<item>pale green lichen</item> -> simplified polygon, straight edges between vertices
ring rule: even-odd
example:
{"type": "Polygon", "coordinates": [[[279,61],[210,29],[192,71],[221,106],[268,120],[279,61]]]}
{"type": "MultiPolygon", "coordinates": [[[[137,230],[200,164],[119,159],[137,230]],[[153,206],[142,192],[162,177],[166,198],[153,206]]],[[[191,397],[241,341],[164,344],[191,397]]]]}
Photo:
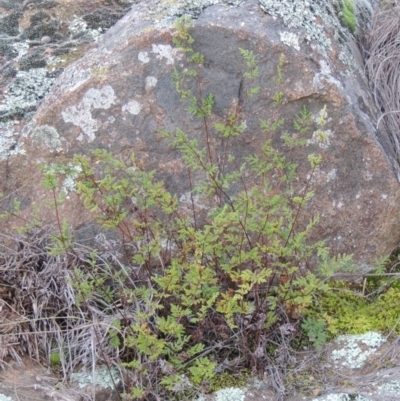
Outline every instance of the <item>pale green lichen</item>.
{"type": "Polygon", "coordinates": [[[61,112],[61,114],[65,122],[70,122],[81,128],[83,132],[79,135],[77,139],[82,141],[84,133],[87,137],[88,141],[93,141],[95,138],[95,133],[98,128],[98,122],[92,118],[92,113],[91,115],[92,108],[97,109],[109,109],[116,101],[116,97],[113,89],[110,85],[106,85],[99,89],[92,88],[87,91],[82,100],[78,105],[69,107],[65,110],[61,112]]]}
{"type": "Polygon", "coordinates": [[[321,398],[310,400],[313,401],[370,401],[370,399],[364,397],[357,394],[347,394],[341,393],[339,394],[332,394],[325,396],[321,398]]]}
{"type": "Polygon", "coordinates": [[[149,62],[150,60],[148,56],[148,52],[139,52],[138,56],[138,60],[145,64],[149,62]]]}
{"type": "Polygon", "coordinates": [[[325,31],[325,27],[329,26],[338,28],[338,23],[330,16],[336,14],[331,3],[324,1],[297,1],[295,2],[287,0],[278,1],[274,0],[260,0],[260,6],[265,12],[273,16],[282,18],[285,26],[296,29],[300,29],[304,32],[305,38],[311,45],[315,45],[318,51],[325,56],[330,51],[332,44],[325,31]],[[314,23],[318,15],[324,18],[324,25],[314,23]]]}
{"type": "Polygon", "coordinates": [[[28,53],[29,49],[29,44],[28,44],[24,42],[17,42],[12,45],[17,52],[18,52],[18,56],[14,59],[17,61],[19,61],[24,55],[28,53]]]}
{"type": "MultiPolygon", "coordinates": [[[[341,0],[333,0],[329,1],[323,0],[299,0],[295,1],[289,0],[259,0],[260,5],[263,10],[270,15],[277,18],[281,18],[286,27],[298,30],[303,38],[325,58],[329,55],[333,48],[333,43],[328,33],[333,32],[335,44],[340,44],[348,34],[340,21],[338,14],[341,4],[341,0]],[[324,23],[317,22],[321,17],[324,23]]],[[[353,69],[362,72],[355,60],[351,51],[347,45],[339,45],[341,49],[340,54],[340,60],[353,69]]],[[[360,9],[360,14],[367,15],[366,19],[371,18],[367,13],[372,13],[372,9],[364,5],[367,0],[358,0],[356,3],[356,10],[360,9]]]]}
{"type": "Polygon", "coordinates": [[[70,22],[68,27],[70,32],[71,32],[71,39],[72,39],[79,35],[82,40],[82,33],[84,38],[85,39],[91,41],[97,41],[105,29],[100,28],[96,29],[89,29],[87,28],[87,24],[83,19],[79,17],[80,18],[76,18],[70,22]]]}
{"type": "MultiPolygon", "coordinates": [[[[219,390],[214,393],[214,401],[244,401],[246,394],[246,388],[240,388],[229,387],[219,390]]],[[[200,396],[194,401],[204,401],[206,400],[204,396],[200,396]]]]}
{"type": "Polygon", "coordinates": [[[245,389],[230,387],[228,388],[222,389],[216,392],[215,395],[215,401],[244,401],[245,397],[245,389]]]}
{"type": "Polygon", "coordinates": [[[152,76],[147,76],[145,80],[145,86],[146,90],[150,90],[152,88],[156,86],[158,79],[152,76]]]}
{"type": "Polygon", "coordinates": [[[133,115],[138,115],[140,112],[142,108],[142,105],[138,102],[135,100],[133,100],[122,106],[122,112],[126,112],[126,111],[133,115]]]}
{"type": "Polygon", "coordinates": [[[51,150],[49,151],[62,151],[62,146],[61,142],[60,137],[57,131],[53,126],[46,125],[36,127],[32,134],[32,138],[39,144],[43,144],[51,150]]]}
{"type": "Polygon", "coordinates": [[[363,367],[368,358],[377,350],[379,346],[387,340],[379,333],[371,332],[359,335],[345,335],[338,337],[335,341],[336,344],[341,345],[339,349],[332,351],[331,358],[337,366],[340,366],[355,369],[363,367]]]}
{"type": "Polygon", "coordinates": [[[94,372],[82,372],[72,373],[71,378],[72,381],[77,383],[80,388],[84,388],[88,386],[98,386],[102,388],[114,388],[116,383],[117,385],[120,381],[120,376],[118,370],[112,367],[110,369],[106,366],[103,366],[96,368],[94,372]]]}
{"type": "Polygon", "coordinates": [[[0,159],[6,159],[10,156],[21,154],[25,154],[25,151],[22,146],[23,144],[19,139],[19,134],[12,128],[20,122],[16,121],[8,121],[6,122],[0,122],[0,159]]]}
{"type": "Polygon", "coordinates": [[[54,79],[45,68],[37,68],[26,71],[19,71],[16,77],[4,92],[4,100],[0,107],[0,117],[3,121],[10,120],[13,116],[22,117],[27,113],[35,110],[50,89],[54,81],[54,79]]]}
{"type": "Polygon", "coordinates": [[[69,30],[71,33],[77,35],[75,34],[83,33],[87,28],[87,23],[81,18],[75,18],[70,22],[68,26],[69,30]]]}
{"type": "MultiPolygon", "coordinates": [[[[377,392],[381,397],[386,396],[386,397],[391,396],[396,398],[394,399],[400,399],[400,381],[396,380],[392,380],[378,387],[377,392]]],[[[390,398],[386,398],[387,401],[390,398]]]]}
{"type": "Polygon", "coordinates": [[[156,54],[156,58],[160,60],[166,59],[166,64],[168,65],[172,65],[174,64],[173,49],[170,45],[166,45],[158,44],[160,45],[154,44],[152,46],[152,53],[156,54]]]}
{"type": "Polygon", "coordinates": [[[161,27],[165,28],[168,27],[175,22],[178,17],[184,16],[188,16],[194,19],[198,17],[205,8],[215,5],[220,4],[232,6],[238,6],[247,1],[248,0],[177,0],[173,1],[169,0],[158,0],[160,1],[149,2],[147,5],[150,15],[156,17],[156,22],[155,26],[159,28],[161,27]]]}
{"type": "Polygon", "coordinates": [[[299,40],[298,36],[290,32],[281,32],[280,35],[281,42],[287,45],[288,46],[292,47],[298,51],[300,50],[299,40]]]}

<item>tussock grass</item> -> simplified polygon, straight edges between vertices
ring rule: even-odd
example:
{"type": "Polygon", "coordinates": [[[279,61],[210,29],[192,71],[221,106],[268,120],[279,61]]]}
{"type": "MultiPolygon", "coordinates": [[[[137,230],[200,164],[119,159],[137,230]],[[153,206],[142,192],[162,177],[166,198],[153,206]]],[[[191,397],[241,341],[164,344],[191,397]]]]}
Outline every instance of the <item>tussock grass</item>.
{"type": "Polygon", "coordinates": [[[387,133],[389,141],[394,151],[395,162],[398,167],[400,166],[400,70],[400,2],[396,0],[386,1],[375,12],[372,19],[372,26],[366,42],[367,54],[366,71],[372,87],[375,101],[382,113],[379,118],[377,124],[377,128],[383,128],[387,133]]]}
{"type": "MultiPolygon", "coordinates": [[[[9,244],[0,248],[0,366],[4,368],[10,359],[22,363],[21,357],[27,355],[34,360],[51,364],[54,359],[59,359],[59,368],[64,377],[68,377],[76,368],[90,368],[98,364],[118,365],[120,349],[110,346],[107,332],[115,318],[121,318],[121,312],[126,317],[132,315],[132,311],[114,303],[111,298],[108,304],[94,293],[79,305],[77,301],[79,291],[73,285],[76,280],[75,269],[93,265],[92,250],[78,245],[75,249],[67,250],[63,255],[53,255],[49,248],[52,240],[52,228],[46,227],[26,234],[10,236],[1,233],[1,242],[9,244]]],[[[107,261],[98,256],[96,260],[96,267],[99,271],[110,269],[107,261]]]]}

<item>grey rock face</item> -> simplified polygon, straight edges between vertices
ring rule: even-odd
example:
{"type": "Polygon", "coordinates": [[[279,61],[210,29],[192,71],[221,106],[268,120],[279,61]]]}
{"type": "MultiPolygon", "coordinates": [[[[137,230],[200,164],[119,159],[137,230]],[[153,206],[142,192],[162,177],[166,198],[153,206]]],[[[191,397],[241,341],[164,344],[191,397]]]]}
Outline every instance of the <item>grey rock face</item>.
{"type": "Polygon", "coordinates": [[[0,20],[0,32],[7,35],[12,36],[18,36],[19,34],[19,19],[21,18],[22,14],[19,12],[13,12],[9,15],[4,17],[0,20]]]}
{"type": "Polygon", "coordinates": [[[128,11],[132,1],[109,2],[106,6],[100,1],[89,2],[83,6],[80,1],[66,2],[51,0],[34,0],[30,1],[20,1],[0,2],[0,93],[4,94],[3,101],[0,107],[1,121],[30,119],[29,113],[36,109],[51,86],[54,78],[61,72],[69,62],[82,56],[87,46],[96,39],[128,11]],[[35,78],[35,83],[24,82],[21,87],[22,70],[31,76],[42,77],[39,81],[35,78]],[[21,102],[16,99],[10,101],[10,97],[21,97],[21,102]],[[31,92],[37,89],[38,93],[33,96],[31,92]],[[80,26],[79,32],[76,31],[76,25],[80,26]],[[25,106],[29,97],[29,107],[25,106]],[[85,20],[92,21],[89,25],[85,20]],[[45,80],[41,79],[46,76],[45,80]]]}

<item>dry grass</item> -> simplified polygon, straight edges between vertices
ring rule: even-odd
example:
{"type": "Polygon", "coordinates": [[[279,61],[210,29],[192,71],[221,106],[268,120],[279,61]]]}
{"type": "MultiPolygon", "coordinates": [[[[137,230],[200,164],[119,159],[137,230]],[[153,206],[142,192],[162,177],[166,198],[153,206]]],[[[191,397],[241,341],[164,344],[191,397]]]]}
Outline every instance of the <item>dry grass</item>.
{"type": "Polygon", "coordinates": [[[394,163],[398,168],[400,164],[400,70],[399,66],[400,62],[400,2],[397,0],[385,1],[373,16],[371,30],[366,42],[367,54],[366,71],[372,87],[376,104],[382,113],[379,118],[377,125],[378,128],[383,128],[387,133],[390,145],[393,149],[394,153],[394,163]]]}
{"type": "MultiPolygon", "coordinates": [[[[66,378],[77,368],[90,369],[99,364],[119,366],[121,350],[110,345],[108,339],[108,332],[112,322],[122,316],[127,319],[133,316],[134,306],[117,305],[111,298],[108,303],[95,292],[91,293],[84,302],[78,303],[79,291],[76,287],[75,267],[83,270],[87,267],[93,268],[93,260],[90,256],[91,250],[82,246],[77,247],[60,255],[52,255],[48,247],[51,242],[51,230],[47,228],[26,234],[12,237],[1,234],[2,242],[12,245],[2,246],[0,257],[0,366],[5,367],[10,358],[22,364],[22,357],[27,356],[43,363],[51,364],[51,356],[59,355],[60,370],[66,378]]],[[[100,272],[110,270],[110,264],[103,258],[96,256],[96,267],[100,272]]]]}

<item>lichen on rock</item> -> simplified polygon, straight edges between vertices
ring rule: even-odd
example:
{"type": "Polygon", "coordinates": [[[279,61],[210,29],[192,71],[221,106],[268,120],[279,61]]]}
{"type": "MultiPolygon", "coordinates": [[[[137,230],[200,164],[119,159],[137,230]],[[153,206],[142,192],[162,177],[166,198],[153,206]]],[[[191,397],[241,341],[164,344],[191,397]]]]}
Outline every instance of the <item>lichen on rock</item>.
{"type": "Polygon", "coordinates": [[[179,17],[184,15],[194,19],[198,18],[204,9],[213,5],[222,4],[232,6],[239,6],[248,0],[192,0],[188,1],[182,0],[176,0],[172,2],[169,0],[163,0],[159,1],[149,2],[149,14],[157,17],[159,27],[168,27],[179,17]]]}
{"type": "Polygon", "coordinates": [[[10,156],[26,153],[25,152],[20,141],[19,143],[19,134],[12,128],[19,122],[15,121],[8,121],[6,122],[0,122],[0,159],[6,159],[10,156]]]}
{"type": "Polygon", "coordinates": [[[341,344],[340,348],[332,351],[331,358],[335,363],[336,365],[353,369],[361,368],[367,360],[386,340],[380,333],[374,332],[369,332],[359,335],[345,335],[338,337],[335,341],[336,344],[341,344]]]}
{"type": "MultiPolygon", "coordinates": [[[[110,85],[106,85],[100,89],[96,89],[92,88],[88,90],[80,103],[76,106],[69,107],[61,113],[65,122],[70,122],[80,127],[85,135],[87,135],[89,141],[93,141],[95,137],[95,133],[98,128],[98,124],[97,120],[93,119],[91,113],[92,108],[108,109],[115,103],[116,99],[114,90],[110,85]]],[[[77,139],[79,140],[83,140],[82,134],[77,139]]]]}
{"type": "MultiPolygon", "coordinates": [[[[316,0],[312,1],[306,0],[293,1],[289,0],[259,0],[260,6],[265,12],[276,18],[280,16],[286,26],[299,31],[309,45],[315,48],[320,54],[326,58],[330,53],[333,47],[332,39],[336,43],[340,43],[342,49],[340,55],[341,61],[352,68],[356,68],[358,72],[361,72],[356,63],[353,55],[345,41],[349,34],[348,30],[342,26],[338,14],[342,3],[338,0],[316,0]],[[333,39],[327,34],[329,29],[333,30],[333,39]]],[[[362,15],[366,15],[372,13],[372,8],[365,5],[366,1],[362,1],[361,10],[362,15]]],[[[283,39],[282,43],[287,43],[283,39]]]]}
{"type": "Polygon", "coordinates": [[[62,151],[62,146],[61,142],[60,137],[57,131],[53,126],[46,125],[36,127],[32,134],[32,138],[37,142],[46,146],[52,151],[62,151]]]}
{"type": "Polygon", "coordinates": [[[215,394],[215,401],[244,401],[245,397],[245,393],[244,389],[238,388],[229,387],[218,391],[215,394]]]}
{"type": "Polygon", "coordinates": [[[91,385],[99,386],[103,388],[114,388],[114,386],[120,382],[120,378],[118,370],[114,368],[109,368],[106,366],[101,366],[94,371],[96,372],[80,372],[72,373],[71,377],[72,381],[77,383],[80,388],[84,388],[91,385]]]}
{"type": "Polygon", "coordinates": [[[36,69],[31,69],[28,71],[19,71],[17,74],[16,79],[12,82],[4,93],[4,101],[0,106],[0,121],[6,121],[15,117],[24,117],[26,113],[36,110],[37,107],[49,91],[55,78],[44,68],[38,68],[36,69]]]}

